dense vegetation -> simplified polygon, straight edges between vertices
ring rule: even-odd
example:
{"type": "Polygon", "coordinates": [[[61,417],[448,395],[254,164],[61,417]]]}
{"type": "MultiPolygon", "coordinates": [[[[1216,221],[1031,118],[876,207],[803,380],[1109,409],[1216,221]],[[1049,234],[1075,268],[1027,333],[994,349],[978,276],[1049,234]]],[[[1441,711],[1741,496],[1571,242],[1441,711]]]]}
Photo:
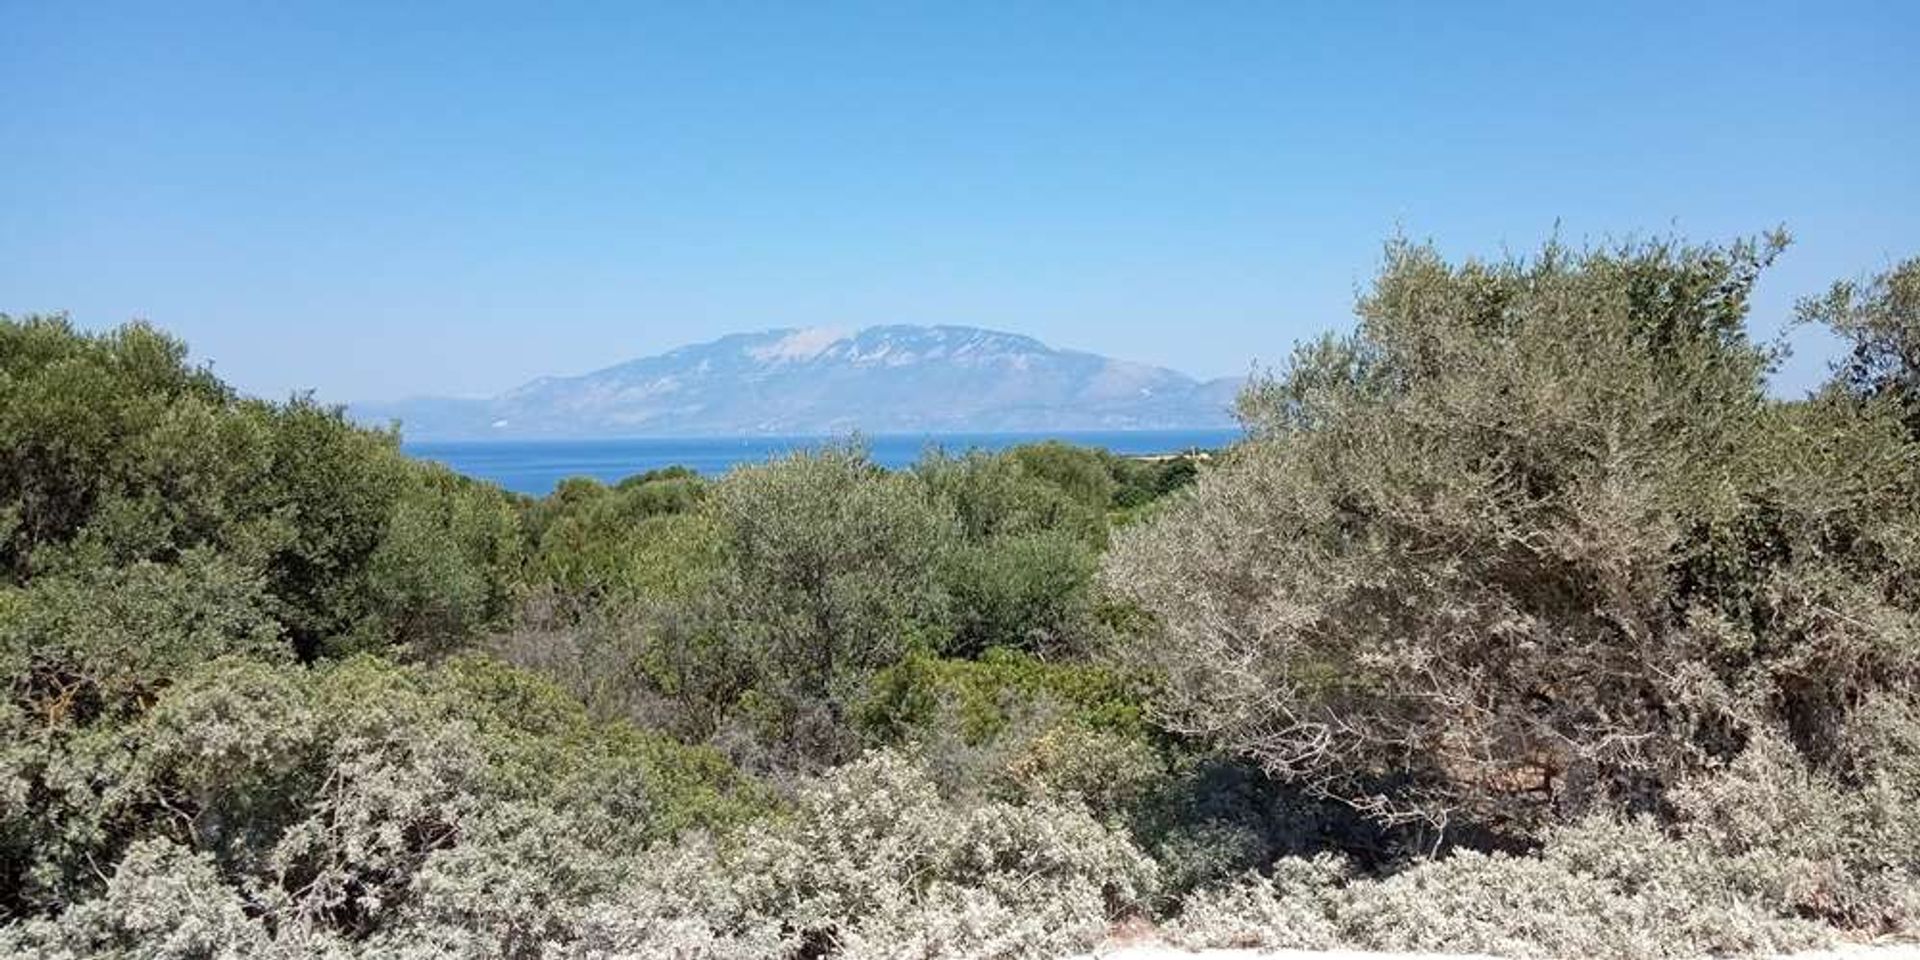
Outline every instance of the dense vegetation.
{"type": "Polygon", "coordinates": [[[1920,926],[1920,261],[1804,301],[1804,322],[1827,324],[1853,348],[1821,391],[1801,401],[1770,399],[1764,379],[1778,357],[1746,330],[1750,290],[1783,240],[1719,247],[1656,242],[1453,265],[1423,246],[1393,245],[1353,333],[1312,343],[1241,397],[1248,440],[1212,459],[1133,460],[1053,442],[996,453],[931,451],[909,471],[882,470],[849,443],[704,478],[676,468],[524,498],[402,456],[394,433],[363,429],[302,397],[276,404],[239,397],[151,327],[86,335],[58,317],[0,318],[0,955],[30,957],[1053,957],[1083,949],[1129,920],[1191,945],[1372,946],[1556,955],[1658,956],[1766,951],[1920,926]]]}

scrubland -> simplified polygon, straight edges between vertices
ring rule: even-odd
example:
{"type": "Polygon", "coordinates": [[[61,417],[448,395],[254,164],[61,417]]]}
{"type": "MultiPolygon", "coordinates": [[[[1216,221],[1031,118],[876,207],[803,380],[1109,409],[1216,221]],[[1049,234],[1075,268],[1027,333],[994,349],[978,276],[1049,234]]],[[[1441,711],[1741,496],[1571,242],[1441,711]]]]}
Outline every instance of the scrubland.
{"type": "Polygon", "coordinates": [[[304,397],[274,403],[239,396],[161,332],[140,324],[90,335],[59,317],[0,317],[0,955],[23,957],[1062,958],[1148,927],[1172,947],[1614,957],[1765,955],[1913,935],[1920,912],[1920,259],[1806,297],[1799,321],[1829,327],[1847,347],[1827,384],[1800,399],[1768,392],[1779,349],[1751,331],[1749,297],[1784,237],[1713,246],[1658,240],[1456,263],[1419,244],[1391,243],[1351,332],[1308,342],[1239,398],[1246,440],[1208,457],[1136,461],[1060,444],[929,454],[909,471],[880,470],[853,441],[708,478],[672,469],[525,498],[401,455],[395,431],[366,430],[304,397]]]}

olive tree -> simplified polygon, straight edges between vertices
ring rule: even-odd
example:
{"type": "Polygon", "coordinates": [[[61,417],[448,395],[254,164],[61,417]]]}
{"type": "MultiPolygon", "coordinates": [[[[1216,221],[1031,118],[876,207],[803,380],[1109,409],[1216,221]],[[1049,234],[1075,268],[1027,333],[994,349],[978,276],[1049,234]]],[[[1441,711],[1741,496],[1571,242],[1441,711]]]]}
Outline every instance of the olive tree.
{"type": "Polygon", "coordinates": [[[1091,581],[1107,532],[1103,473],[1089,480],[1085,471],[1061,469],[1099,463],[1093,453],[1059,444],[1025,446],[998,455],[975,451],[957,458],[934,452],[915,465],[914,474],[959,517],[960,540],[941,562],[940,581],[950,599],[947,653],[975,658],[995,646],[1039,650],[1057,654],[1077,652],[1091,632],[1091,581]],[[1084,491],[1097,488],[1098,502],[1088,502],[1084,491]]]}
{"type": "Polygon", "coordinates": [[[1916,453],[1890,418],[1844,403],[1782,404],[1768,399],[1764,379],[1774,356],[1743,329],[1752,285],[1785,238],[1715,248],[1654,241],[1578,252],[1552,244],[1531,259],[1451,264],[1430,247],[1394,243],[1352,333],[1305,345],[1283,371],[1252,384],[1239,402],[1251,439],[1152,522],[1121,531],[1104,573],[1107,587],[1151,621],[1120,652],[1163,678],[1157,708],[1174,729],[1208,737],[1389,822],[1480,820],[1526,833],[1600,803],[1652,810],[1682,776],[1736,754],[1757,728],[1787,727],[1808,757],[1822,759],[1844,726],[1849,705],[1873,688],[1911,692],[1915,665],[1916,453]]]}
{"type": "Polygon", "coordinates": [[[728,647],[746,653],[755,677],[755,691],[790,753],[833,760],[853,746],[844,741],[846,710],[873,670],[896,661],[913,647],[937,644],[946,602],[935,576],[937,563],[957,534],[954,515],[912,476],[880,470],[858,447],[841,446],[799,453],[762,465],[737,469],[716,485],[705,504],[720,532],[724,559],[725,633],[728,647]]]}
{"type": "Polygon", "coordinates": [[[1841,337],[1850,349],[1836,365],[1834,386],[1862,399],[1880,399],[1898,405],[1911,431],[1920,436],[1920,258],[1909,259],[1865,281],[1837,281],[1824,296],[1801,301],[1799,309],[1802,322],[1824,324],[1841,337]]]}

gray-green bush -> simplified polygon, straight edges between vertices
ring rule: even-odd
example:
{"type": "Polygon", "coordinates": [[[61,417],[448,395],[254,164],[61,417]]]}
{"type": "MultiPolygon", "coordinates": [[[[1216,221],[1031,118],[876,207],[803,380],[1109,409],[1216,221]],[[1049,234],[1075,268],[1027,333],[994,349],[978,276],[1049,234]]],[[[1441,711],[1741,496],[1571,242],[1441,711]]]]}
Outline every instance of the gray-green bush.
{"type": "Polygon", "coordinates": [[[1051,957],[1093,945],[1115,918],[1147,901],[1156,879],[1152,862],[1073,804],[1046,802],[955,807],[940,799],[924,774],[899,757],[876,753],[801,791],[791,813],[716,837],[703,833],[653,848],[599,846],[563,813],[524,802],[477,806],[468,801],[476,747],[445,741],[437,756],[397,761],[432,776],[379,776],[365,763],[332,772],[321,818],[300,821],[276,849],[270,883],[249,882],[207,855],[157,837],[130,846],[101,896],[0,934],[0,956],[215,957],[333,955],[344,957],[720,957],[776,960],[823,951],[846,957],[1051,957]]]}
{"type": "Polygon", "coordinates": [[[793,815],[710,845],[695,843],[673,849],[636,872],[636,884],[588,920],[578,952],[630,956],[693,956],[777,958],[824,954],[850,957],[1054,957],[1093,945],[1119,915],[1144,903],[1154,890],[1155,867],[1122,836],[1110,832],[1072,803],[988,804],[957,810],[941,800],[927,776],[897,756],[881,753],[856,761],[802,794],[793,815]]]}
{"type": "Polygon", "coordinates": [[[1325,949],[1337,946],[1388,951],[1474,953],[1514,957],[1689,958],[1710,955],[1769,955],[1825,945],[1831,928],[1791,916],[1780,898],[1781,877],[1773,870],[1756,877],[1741,865],[1663,836],[1649,824],[1592,820],[1553,831],[1541,851],[1528,856],[1461,851],[1441,860],[1421,862],[1383,878],[1363,877],[1334,855],[1277,863],[1270,874],[1194,895],[1166,934],[1182,945],[1325,949]]]}
{"type": "Polygon", "coordinates": [[[1287,369],[1249,389],[1241,405],[1253,439],[1152,522],[1122,531],[1106,571],[1108,587],[1152,618],[1122,655],[1160,678],[1158,708],[1172,728],[1207,737],[1389,822],[1480,823],[1521,838],[1595,810],[1657,811],[1688,776],[1734,759],[1760,729],[1784,728],[1801,754],[1829,775],[1854,704],[1873,693],[1911,702],[1920,653],[1914,571],[1920,570],[1920,451],[1881,406],[1835,397],[1781,404],[1764,391],[1772,352],[1750,341],[1744,329],[1750,287],[1779,248],[1778,240],[1716,248],[1657,242],[1578,252],[1551,245],[1533,259],[1451,265],[1429,248],[1396,243],[1351,335],[1305,346],[1287,369]]]}

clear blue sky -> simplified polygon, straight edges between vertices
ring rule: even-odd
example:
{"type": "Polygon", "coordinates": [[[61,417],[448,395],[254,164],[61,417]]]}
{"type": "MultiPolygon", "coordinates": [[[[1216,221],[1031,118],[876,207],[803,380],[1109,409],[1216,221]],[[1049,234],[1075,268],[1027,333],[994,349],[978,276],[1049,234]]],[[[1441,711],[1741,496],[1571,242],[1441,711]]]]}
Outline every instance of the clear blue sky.
{"type": "MultiPolygon", "coordinates": [[[[942,321],[1012,329],[1055,342],[1216,376],[1282,357],[1294,339],[1351,322],[1350,303],[1396,228],[1460,254],[1532,248],[1557,222],[1570,240],[1666,230],[1716,240],[1787,224],[1799,240],[1763,289],[1760,324],[1769,331],[1796,296],[1920,251],[1920,3],[1454,4],[1113,3],[631,4],[0,3],[0,312],[67,310],[88,327],[144,316],[181,334],[231,382],[266,395],[313,387],[327,400],[493,392],[539,374],[576,372],[740,329],[942,321]]],[[[1816,342],[1782,378],[1789,388],[1810,381],[1821,363],[1816,342]]]]}

